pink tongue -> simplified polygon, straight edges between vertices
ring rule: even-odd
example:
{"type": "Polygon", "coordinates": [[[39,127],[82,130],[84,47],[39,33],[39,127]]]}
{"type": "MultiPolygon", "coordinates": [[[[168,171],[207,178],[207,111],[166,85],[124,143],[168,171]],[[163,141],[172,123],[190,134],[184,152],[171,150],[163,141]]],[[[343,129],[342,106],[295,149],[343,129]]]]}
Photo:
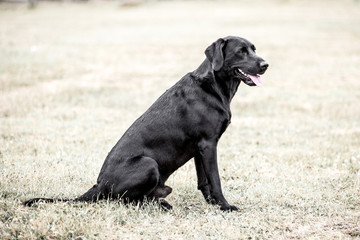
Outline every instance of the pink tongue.
{"type": "Polygon", "coordinates": [[[258,86],[262,86],[262,82],[260,76],[258,76],[250,75],[249,73],[248,77],[250,77],[253,82],[258,86]]]}

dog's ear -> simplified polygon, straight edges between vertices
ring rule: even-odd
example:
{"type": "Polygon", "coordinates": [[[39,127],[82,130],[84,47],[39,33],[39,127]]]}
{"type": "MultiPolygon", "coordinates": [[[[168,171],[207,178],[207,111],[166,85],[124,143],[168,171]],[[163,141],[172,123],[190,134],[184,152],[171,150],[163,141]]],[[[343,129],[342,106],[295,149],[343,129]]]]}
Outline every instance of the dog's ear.
{"type": "Polygon", "coordinates": [[[209,46],[205,51],[205,54],[207,58],[211,63],[212,67],[214,71],[219,71],[222,67],[224,62],[223,49],[224,45],[225,47],[226,40],[225,40],[222,38],[220,38],[209,46]]]}

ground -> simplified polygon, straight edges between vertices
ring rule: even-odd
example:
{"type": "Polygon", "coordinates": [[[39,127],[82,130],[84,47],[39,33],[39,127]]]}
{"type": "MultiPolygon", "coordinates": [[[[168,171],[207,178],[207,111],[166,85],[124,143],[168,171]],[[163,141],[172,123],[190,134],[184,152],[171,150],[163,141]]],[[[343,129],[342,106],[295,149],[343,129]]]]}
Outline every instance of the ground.
{"type": "Polygon", "coordinates": [[[360,239],[360,3],[356,1],[297,1],[287,0],[259,1],[150,1],[131,7],[119,7],[118,2],[58,3],[40,2],[37,8],[29,10],[25,4],[0,3],[0,239],[360,239]],[[258,53],[271,65],[263,78],[264,87],[251,87],[241,84],[232,103],[232,123],[219,142],[218,157],[223,191],[229,202],[239,207],[240,212],[224,213],[217,207],[206,204],[197,188],[193,159],[168,179],[167,184],[174,189],[167,199],[174,207],[174,211],[162,212],[153,202],[142,206],[125,206],[119,203],[104,201],[94,204],[40,204],[30,208],[21,206],[21,202],[32,197],[75,197],[85,192],[94,184],[107,153],[133,121],[142,113],[167,89],[188,72],[194,70],[203,61],[205,48],[218,38],[233,34],[247,38],[256,45],[258,53]]]}

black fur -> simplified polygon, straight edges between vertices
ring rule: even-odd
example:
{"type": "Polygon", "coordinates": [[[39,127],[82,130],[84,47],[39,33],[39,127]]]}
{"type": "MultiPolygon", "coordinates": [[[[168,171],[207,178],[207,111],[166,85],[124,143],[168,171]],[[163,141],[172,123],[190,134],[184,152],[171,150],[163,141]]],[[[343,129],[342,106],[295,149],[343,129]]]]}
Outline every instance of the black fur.
{"type": "MultiPolygon", "coordinates": [[[[255,75],[264,73],[269,64],[255,54],[255,47],[247,40],[237,37],[227,37],[219,39],[205,50],[206,58],[196,70],[187,74],[179,81],[162,95],[149,109],[134,122],[112,149],[106,158],[95,185],[86,193],[71,201],[86,201],[90,202],[105,198],[116,199],[120,198],[128,202],[133,201],[140,201],[145,198],[157,200],[165,209],[171,209],[171,205],[163,199],[173,190],[164,184],[170,175],[192,158],[194,158],[198,180],[198,186],[207,202],[220,205],[221,209],[227,211],[238,210],[235,206],[229,204],[223,195],[219,175],[217,161],[217,143],[229,124],[231,118],[230,103],[241,81],[251,86],[256,85],[249,78],[239,72],[239,68],[245,73],[255,75]]],[[[36,198],[27,201],[23,204],[29,206],[38,201],[53,202],[54,199],[36,198]]]]}

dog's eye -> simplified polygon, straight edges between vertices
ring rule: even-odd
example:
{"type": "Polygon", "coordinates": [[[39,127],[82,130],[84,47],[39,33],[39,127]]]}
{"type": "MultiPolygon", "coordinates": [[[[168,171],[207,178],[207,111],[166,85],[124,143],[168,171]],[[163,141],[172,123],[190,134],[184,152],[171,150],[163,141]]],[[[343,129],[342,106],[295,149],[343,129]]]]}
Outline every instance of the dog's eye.
{"type": "Polygon", "coordinates": [[[241,48],[241,50],[242,54],[247,55],[248,55],[248,51],[246,47],[245,47],[241,48]]]}
{"type": "Polygon", "coordinates": [[[252,45],[251,48],[255,53],[256,49],[254,45],[252,45]]]}

